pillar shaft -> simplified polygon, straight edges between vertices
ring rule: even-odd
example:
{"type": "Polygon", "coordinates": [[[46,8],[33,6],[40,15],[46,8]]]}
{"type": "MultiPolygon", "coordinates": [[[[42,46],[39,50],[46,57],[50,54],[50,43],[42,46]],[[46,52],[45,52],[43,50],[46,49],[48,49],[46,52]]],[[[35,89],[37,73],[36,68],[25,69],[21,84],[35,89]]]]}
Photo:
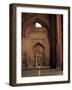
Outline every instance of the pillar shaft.
{"type": "Polygon", "coordinates": [[[61,21],[62,23],[61,19],[61,15],[57,15],[56,18],[56,20],[57,24],[56,22],[57,28],[57,47],[56,45],[57,51],[57,67],[60,67],[61,69],[63,60],[62,56],[63,52],[62,51],[62,25],[61,21]]]}

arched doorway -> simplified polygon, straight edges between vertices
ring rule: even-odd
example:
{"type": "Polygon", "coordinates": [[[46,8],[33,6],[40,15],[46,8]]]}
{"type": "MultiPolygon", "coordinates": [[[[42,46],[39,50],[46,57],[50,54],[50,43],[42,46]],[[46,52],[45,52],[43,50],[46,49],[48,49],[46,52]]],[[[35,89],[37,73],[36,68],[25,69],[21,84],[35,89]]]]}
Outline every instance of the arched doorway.
{"type": "Polygon", "coordinates": [[[42,44],[38,43],[34,45],[33,48],[33,63],[34,67],[42,67],[43,66],[44,58],[44,46],[42,44]]]}
{"type": "Polygon", "coordinates": [[[27,21],[26,22],[23,27],[23,34],[22,32],[23,40],[23,45],[22,45],[23,47],[22,51],[27,53],[26,58],[26,63],[27,65],[25,66],[30,67],[39,67],[37,66],[43,67],[41,66],[46,67],[48,67],[50,64],[50,32],[49,23],[46,22],[47,18],[46,20],[44,19],[40,19],[42,18],[38,15],[35,16],[31,19],[27,21]]]}

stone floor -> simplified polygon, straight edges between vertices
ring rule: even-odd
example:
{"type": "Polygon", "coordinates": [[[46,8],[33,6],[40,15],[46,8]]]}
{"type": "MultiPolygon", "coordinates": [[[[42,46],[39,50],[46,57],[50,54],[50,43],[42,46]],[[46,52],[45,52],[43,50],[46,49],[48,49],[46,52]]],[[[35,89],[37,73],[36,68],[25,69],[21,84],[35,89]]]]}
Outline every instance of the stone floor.
{"type": "Polygon", "coordinates": [[[63,73],[64,72],[60,69],[55,69],[43,68],[34,68],[30,69],[23,69],[22,72],[22,77],[26,77],[39,76],[47,76],[58,75],[62,75],[63,73]]]}

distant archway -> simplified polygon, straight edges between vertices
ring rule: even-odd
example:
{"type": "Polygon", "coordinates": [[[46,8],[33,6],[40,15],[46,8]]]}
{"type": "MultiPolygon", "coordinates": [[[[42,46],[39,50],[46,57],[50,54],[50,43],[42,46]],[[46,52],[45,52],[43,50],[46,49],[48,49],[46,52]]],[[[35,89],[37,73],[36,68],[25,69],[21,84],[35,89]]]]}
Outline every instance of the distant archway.
{"type": "Polygon", "coordinates": [[[33,55],[34,67],[39,67],[43,66],[44,56],[44,46],[42,44],[38,43],[34,45],[32,49],[33,53],[33,55]]]}

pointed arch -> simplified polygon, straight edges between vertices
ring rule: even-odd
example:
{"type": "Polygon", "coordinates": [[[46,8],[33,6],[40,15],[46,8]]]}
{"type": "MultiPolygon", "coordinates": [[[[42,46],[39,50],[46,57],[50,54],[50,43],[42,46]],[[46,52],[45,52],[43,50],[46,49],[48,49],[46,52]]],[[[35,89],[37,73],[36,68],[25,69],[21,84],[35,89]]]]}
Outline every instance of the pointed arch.
{"type": "Polygon", "coordinates": [[[36,21],[37,22],[41,24],[47,31],[48,35],[48,38],[50,38],[50,30],[49,25],[45,22],[46,21],[39,18],[41,17],[33,17],[33,20],[32,18],[26,22],[26,23],[23,28],[23,37],[27,29],[26,28],[32,25],[36,26],[35,25],[36,21]]]}
{"type": "Polygon", "coordinates": [[[44,47],[41,43],[37,43],[33,46],[32,50],[33,48],[33,56],[34,60],[33,63],[34,61],[34,66],[40,66],[38,65],[43,66],[44,58],[44,47]]]}
{"type": "Polygon", "coordinates": [[[25,25],[24,26],[24,31],[29,25],[33,25],[37,22],[41,24],[41,25],[47,29],[49,29],[49,25],[43,20],[38,17],[32,17],[34,18],[29,18],[31,19],[27,20],[25,25]]]}
{"type": "Polygon", "coordinates": [[[41,43],[37,42],[33,47],[33,48],[39,45],[40,46],[44,49],[44,47],[41,43]]]}

